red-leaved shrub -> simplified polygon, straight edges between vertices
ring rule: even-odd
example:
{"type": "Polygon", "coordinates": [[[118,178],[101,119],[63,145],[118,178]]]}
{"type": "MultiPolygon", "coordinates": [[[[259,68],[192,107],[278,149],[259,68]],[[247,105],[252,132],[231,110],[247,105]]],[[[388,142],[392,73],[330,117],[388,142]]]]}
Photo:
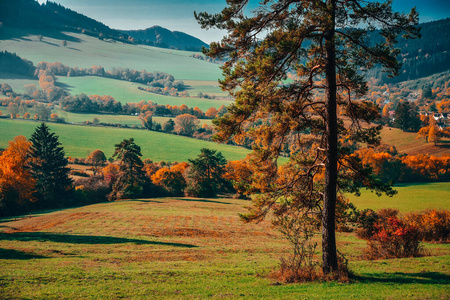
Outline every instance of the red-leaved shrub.
{"type": "Polygon", "coordinates": [[[364,252],[364,256],[369,259],[392,258],[415,257],[424,255],[423,250],[420,244],[420,234],[418,229],[416,226],[409,224],[398,217],[398,210],[389,209],[378,211],[378,219],[373,226],[373,232],[368,238],[368,246],[364,252]]]}

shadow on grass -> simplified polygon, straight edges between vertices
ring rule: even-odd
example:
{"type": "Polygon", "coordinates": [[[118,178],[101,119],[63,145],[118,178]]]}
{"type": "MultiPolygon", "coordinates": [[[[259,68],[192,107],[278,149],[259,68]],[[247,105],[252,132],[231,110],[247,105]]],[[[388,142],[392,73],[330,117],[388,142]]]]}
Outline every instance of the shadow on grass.
{"type": "Polygon", "coordinates": [[[72,50],[81,52],[82,50],[75,48],[71,47],[67,47],[67,49],[71,49],[72,50]]]}
{"type": "MultiPolygon", "coordinates": [[[[42,43],[43,41],[44,43],[46,38],[51,38],[57,40],[66,40],[67,42],[80,43],[84,41],[83,39],[65,33],[78,33],[75,31],[69,30],[63,31],[55,29],[56,30],[48,29],[24,29],[8,28],[8,30],[4,30],[0,36],[0,40],[16,39],[26,41],[33,41],[26,36],[33,35],[42,35],[43,37],[42,43]]],[[[54,45],[58,46],[58,45],[51,43],[47,43],[54,45]]]]}
{"type": "Polygon", "coordinates": [[[47,257],[39,255],[32,254],[12,249],[6,249],[0,248],[0,259],[6,259],[23,260],[36,259],[47,258],[47,257]]]}
{"type": "Polygon", "coordinates": [[[202,202],[209,203],[224,204],[228,204],[226,205],[232,204],[232,203],[221,201],[210,200],[206,199],[198,198],[177,198],[177,200],[187,201],[194,202],[202,202]]]}
{"type": "Polygon", "coordinates": [[[41,42],[46,44],[58,47],[60,47],[60,46],[54,43],[48,42],[44,40],[41,41],[41,42]]]}
{"type": "Polygon", "coordinates": [[[18,232],[16,233],[0,233],[0,241],[4,240],[15,241],[34,241],[47,242],[45,241],[62,243],[83,244],[116,244],[133,243],[139,245],[164,245],[168,246],[192,248],[197,246],[190,244],[174,243],[170,243],[154,241],[150,241],[135,239],[122,238],[106,236],[98,236],[76,235],[62,234],[42,232],[18,232]]]}
{"type": "Polygon", "coordinates": [[[352,278],[356,281],[363,283],[384,283],[407,284],[450,284],[450,277],[449,275],[437,272],[406,273],[400,272],[396,272],[394,273],[373,274],[363,275],[356,275],[352,278]]]}
{"type": "Polygon", "coordinates": [[[153,200],[137,199],[126,199],[128,200],[123,200],[125,203],[125,201],[128,202],[135,202],[150,203],[162,203],[164,202],[153,200]]]}
{"type": "Polygon", "coordinates": [[[64,89],[70,89],[74,88],[74,86],[61,82],[56,82],[56,86],[57,86],[64,89]]]}

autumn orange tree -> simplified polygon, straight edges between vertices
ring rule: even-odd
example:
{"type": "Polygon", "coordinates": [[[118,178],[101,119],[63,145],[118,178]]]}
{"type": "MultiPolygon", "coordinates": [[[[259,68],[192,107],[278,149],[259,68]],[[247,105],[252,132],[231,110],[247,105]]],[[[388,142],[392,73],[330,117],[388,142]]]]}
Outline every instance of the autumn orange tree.
{"type": "Polygon", "coordinates": [[[200,122],[197,117],[194,116],[190,114],[184,114],[177,116],[175,119],[175,123],[174,130],[177,134],[189,136],[192,136],[193,134],[198,128],[200,122]]]}
{"type": "Polygon", "coordinates": [[[339,143],[339,138],[352,142],[377,144],[380,127],[362,126],[361,121],[370,122],[379,116],[378,107],[371,102],[360,100],[368,90],[364,75],[365,71],[378,64],[394,75],[398,74],[400,65],[396,58],[399,53],[394,47],[399,35],[404,33],[403,37],[410,38],[418,36],[418,31],[414,26],[418,21],[418,15],[414,9],[408,14],[393,12],[391,0],[386,2],[351,0],[296,0],[261,1],[261,6],[249,14],[245,9],[249,0],[232,0],[219,14],[196,13],[196,18],[204,28],[215,27],[229,32],[221,42],[213,42],[206,54],[214,58],[228,58],[223,67],[224,78],[221,82],[222,89],[227,91],[236,99],[225,115],[216,123],[220,130],[217,138],[223,142],[233,136],[237,143],[249,137],[253,140],[253,162],[259,171],[255,179],[260,181],[262,194],[255,202],[247,218],[259,219],[272,209],[276,215],[283,216],[292,224],[299,220],[299,229],[304,228],[300,223],[317,214],[321,215],[322,233],[323,273],[327,274],[337,271],[338,266],[335,236],[335,210],[339,191],[357,192],[362,185],[389,193],[390,189],[370,179],[370,173],[349,155],[351,148],[339,143]],[[285,165],[283,179],[279,180],[277,169],[278,157],[285,154],[290,154],[289,162],[285,165]],[[378,29],[380,39],[369,41],[368,33],[378,29]],[[343,116],[350,120],[345,127],[343,116]],[[341,114],[339,119],[337,113],[338,107],[341,114]],[[323,173],[325,180],[319,180],[323,173]]]}
{"type": "Polygon", "coordinates": [[[152,181],[155,185],[162,186],[170,195],[177,196],[182,196],[187,185],[183,174],[188,167],[188,163],[180,163],[170,167],[164,167],[155,172],[151,177],[152,181]]]}
{"type": "Polygon", "coordinates": [[[87,160],[91,165],[94,175],[98,172],[99,168],[105,164],[107,160],[105,155],[103,151],[96,149],[98,150],[93,151],[87,158],[87,160]]]}
{"type": "Polygon", "coordinates": [[[17,136],[9,144],[8,148],[4,151],[0,157],[0,214],[14,214],[24,212],[27,208],[28,205],[36,200],[34,196],[36,182],[32,177],[30,173],[25,167],[28,157],[28,153],[31,143],[23,136],[17,136]]]}

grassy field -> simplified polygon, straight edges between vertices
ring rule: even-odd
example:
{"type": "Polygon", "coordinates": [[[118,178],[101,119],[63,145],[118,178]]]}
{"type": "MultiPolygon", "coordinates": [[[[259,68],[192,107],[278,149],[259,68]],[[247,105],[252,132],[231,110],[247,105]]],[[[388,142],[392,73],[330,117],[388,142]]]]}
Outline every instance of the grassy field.
{"type": "Polygon", "coordinates": [[[184,80],[185,85],[189,86],[188,92],[192,95],[190,96],[195,96],[200,92],[205,93],[211,96],[223,97],[227,97],[228,93],[221,90],[221,89],[217,80],[205,81],[184,80]]]}
{"type": "Polygon", "coordinates": [[[12,88],[14,92],[19,93],[24,93],[25,91],[24,85],[35,84],[38,88],[39,86],[39,80],[20,75],[0,72],[0,84],[6,83],[9,84],[12,88]]]}
{"type": "MultiPolygon", "coordinates": [[[[106,123],[121,124],[130,126],[135,125],[141,128],[141,122],[137,116],[125,115],[120,115],[98,114],[86,114],[72,113],[57,109],[53,110],[61,117],[65,118],[66,122],[74,123],[79,124],[83,123],[84,121],[88,121],[92,122],[94,118],[98,118],[100,122],[106,123]]],[[[152,116],[152,120],[163,125],[165,123],[170,119],[174,120],[176,118],[152,116]]],[[[207,124],[209,125],[213,123],[211,119],[200,119],[200,125],[207,124]]]]}
{"type": "Polygon", "coordinates": [[[430,209],[445,209],[450,210],[450,183],[423,183],[414,185],[406,184],[400,184],[393,187],[399,192],[392,197],[383,196],[379,197],[367,190],[363,190],[361,196],[357,197],[353,195],[349,196],[351,202],[355,204],[360,209],[370,208],[374,210],[378,210],[382,208],[395,208],[402,212],[407,212],[430,209]]]}
{"type": "Polygon", "coordinates": [[[447,146],[442,145],[436,146],[432,143],[425,143],[424,139],[417,139],[417,134],[410,132],[404,132],[400,129],[388,127],[384,127],[381,132],[382,142],[391,145],[395,146],[399,152],[416,155],[419,154],[427,154],[439,156],[450,153],[450,141],[443,139],[447,146]]]}
{"type": "Polygon", "coordinates": [[[0,219],[0,294],[3,298],[50,299],[128,298],[177,299],[357,299],[444,299],[448,297],[450,273],[450,245],[426,244],[426,248],[433,256],[418,258],[369,261],[361,260],[360,256],[365,245],[364,241],[356,239],[353,233],[338,233],[338,247],[350,260],[350,267],[356,274],[351,283],[336,283],[280,284],[267,276],[278,264],[280,255],[288,253],[288,243],[272,228],[268,220],[258,224],[242,224],[237,215],[248,202],[243,200],[223,199],[159,198],[114,202],[30,215],[22,218],[0,219]]]}
{"type": "Polygon", "coordinates": [[[3,27],[1,37],[1,48],[10,52],[14,52],[18,55],[31,61],[35,64],[42,61],[53,62],[58,61],[72,67],[88,68],[94,65],[99,65],[108,70],[119,67],[140,70],[144,69],[150,72],[157,71],[169,73],[179,80],[217,80],[221,75],[219,65],[189,57],[196,52],[183,51],[159,48],[147,46],[123,44],[119,42],[110,42],[102,41],[96,38],[81,34],[66,32],[62,33],[51,31],[38,31],[33,32],[3,27]],[[62,46],[63,39],[68,42],[67,48],[62,46]],[[39,41],[38,35],[43,35],[43,42],[39,41]]]}
{"type": "MultiPolygon", "coordinates": [[[[103,151],[108,157],[114,153],[114,145],[122,141],[123,139],[134,138],[136,143],[141,146],[143,158],[149,158],[156,162],[161,161],[186,161],[191,158],[195,158],[200,152],[200,148],[206,148],[215,149],[221,152],[229,160],[235,160],[244,158],[249,151],[240,147],[218,144],[175,135],[167,134],[145,130],[125,129],[57,124],[58,123],[49,123],[50,130],[58,135],[65,150],[67,156],[78,157],[85,157],[94,150],[99,149],[103,151]]],[[[17,120],[0,119],[0,148],[6,148],[10,140],[19,135],[23,135],[29,138],[34,130],[39,124],[38,122],[17,120]]]]}
{"type": "MultiPolygon", "coordinates": [[[[222,105],[228,106],[231,102],[230,100],[215,100],[196,98],[187,98],[166,96],[139,90],[138,86],[146,87],[144,85],[130,82],[93,76],[86,76],[82,77],[58,77],[58,85],[68,91],[73,95],[83,93],[87,95],[109,95],[113,97],[118,101],[124,103],[128,102],[133,103],[152,100],[155,103],[166,105],[167,104],[180,106],[184,104],[192,108],[197,106],[205,112],[211,107],[219,108],[222,105]]],[[[214,88],[207,85],[196,85],[193,91],[189,90],[190,96],[196,96],[204,87],[206,91],[214,88]]]]}

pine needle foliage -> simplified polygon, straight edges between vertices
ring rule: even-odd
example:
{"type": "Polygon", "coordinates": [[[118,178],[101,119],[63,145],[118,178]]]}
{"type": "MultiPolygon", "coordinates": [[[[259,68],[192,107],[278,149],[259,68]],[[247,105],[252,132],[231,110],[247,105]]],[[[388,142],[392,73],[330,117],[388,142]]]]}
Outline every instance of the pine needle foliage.
{"type": "Polygon", "coordinates": [[[379,126],[363,125],[379,118],[378,106],[363,99],[367,89],[364,73],[378,63],[393,76],[398,74],[400,67],[397,57],[399,50],[393,48],[400,34],[405,38],[414,38],[420,35],[415,25],[419,22],[415,8],[408,14],[393,12],[392,1],[381,2],[354,0],[263,0],[257,9],[251,12],[246,10],[249,0],[227,0],[227,7],[217,14],[196,13],[196,18],[204,28],[217,28],[226,30],[228,34],[219,42],[213,42],[205,53],[214,58],[227,59],[223,67],[224,79],[220,81],[222,89],[229,92],[235,99],[225,115],[216,122],[219,130],[217,138],[220,142],[232,138],[239,143],[251,141],[253,148],[253,163],[259,170],[254,183],[262,192],[261,196],[256,198],[246,220],[259,220],[271,210],[277,215],[310,218],[311,214],[321,216],[322,231],[323,273],[327,274],[337,271],[338,265],[335,236],[335,212],[338,195],[341,191],[358,193],[360,187],[366,186],[380,193],[394,194],[392,189],[373,178],[369,169],[363,167],[351,152],[360,143],[375,145],[379,142],[379,126]],[[379,40],[368,40],[369,33],[380,29],[379,40]],[[278,163],[279,156],[289,156],[289,162],[281,167],[278,163]],[[303,211],[300,216],[292,212],[303,211]]]}
{"type": "Polygon", "coordinates": [[[29,158],[28,165],[29,172],[36,182],[36,196],[37,200],[36,205],[41,208],[60,207],[67,204],[69,194],[72,184],[72,180],[69,176],[70,169],[67,167],[68,163],[64,150],[59,141],[59,137],[50,131],[49,127],[45,123],[41,123],[35,130],[30,139],[31,144],[28,154],[29,158]]]}

